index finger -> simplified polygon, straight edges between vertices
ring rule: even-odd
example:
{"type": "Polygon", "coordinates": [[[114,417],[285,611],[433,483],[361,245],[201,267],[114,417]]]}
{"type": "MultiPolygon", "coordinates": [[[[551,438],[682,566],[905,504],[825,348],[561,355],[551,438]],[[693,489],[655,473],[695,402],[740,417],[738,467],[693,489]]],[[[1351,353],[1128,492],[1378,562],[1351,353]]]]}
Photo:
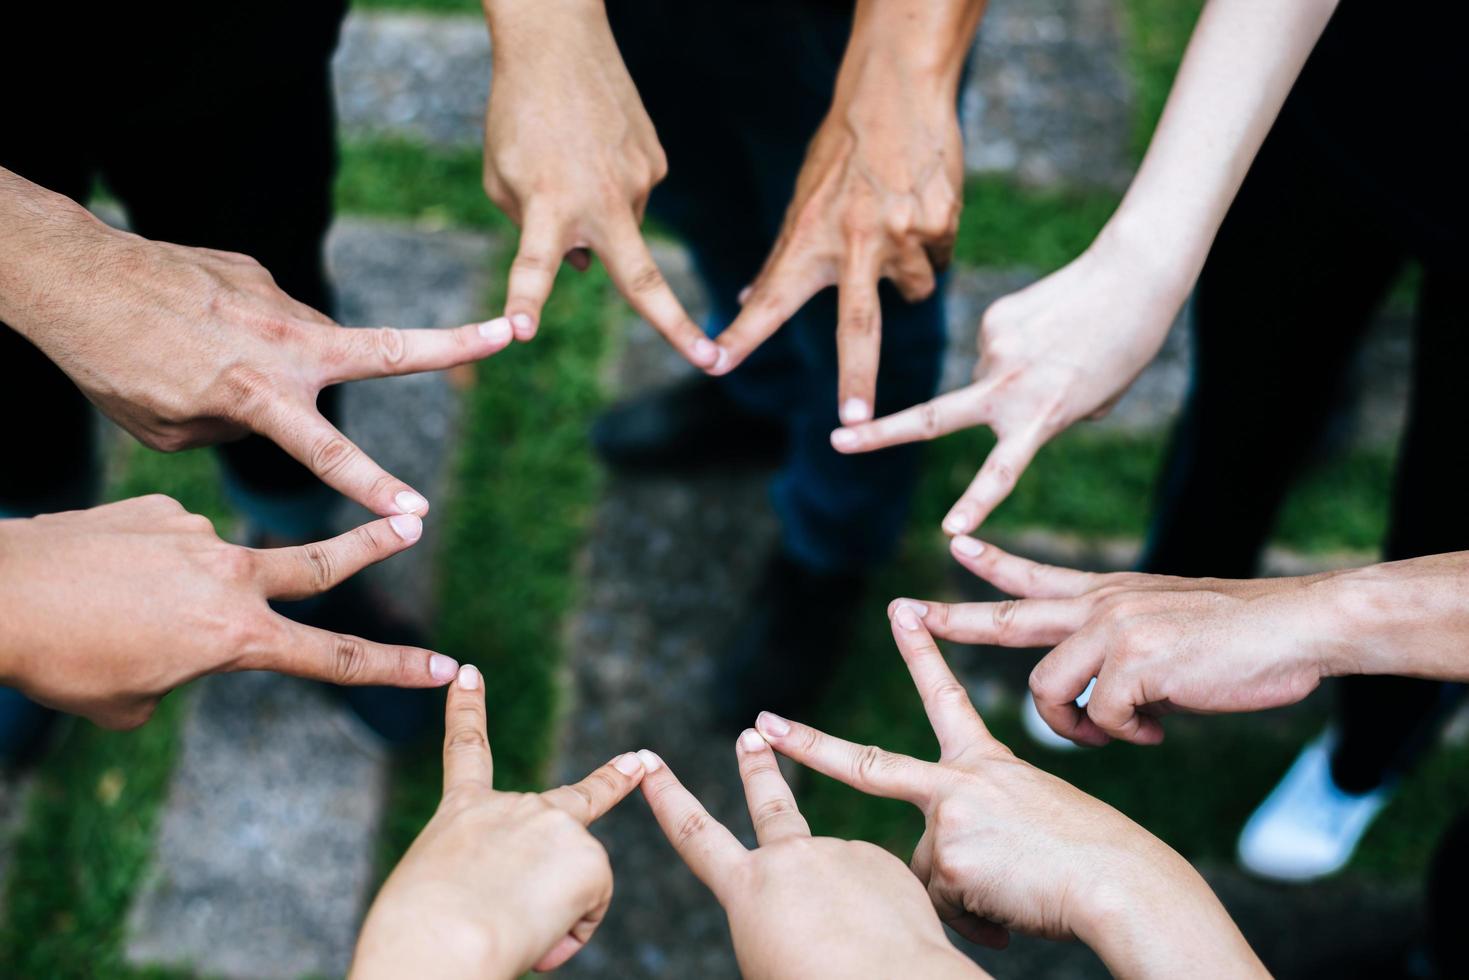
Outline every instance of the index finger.
{"type": "Polygon", "coordinates": [[[874,746],[862,746],[827,734],[809,726],[781,718],[769,712],[763,712],[757,717],[756,727],[767,742],[784,755],[812,769],[870,795],[906,801],[922,808],[926,806],[939,781],[938,769],[930,764],[874,746]]]}
{"type": "Polygon", "coordinates": [[[667,282],[648,248],[636,222],[630,213],[625,220],[616,224],[599,250],[600,256],[615,286],[634,309],[641,315],[677,350],[694,366],[707,370],[716,368],[720,355],[719,348],[691,318],[667,282]]]}
{"type": "Polygon", "coordinates": [[[422,536],[422,520],[414,514],[402,514],[366,524],[328,540],[294,547],[253,550],[257,577],[266,598],[289,600],[301,599],[326,591],[368,566],[408,548],[422,536]]]}
{"type": "Polygon", "coordinates": [[[644,795],[661,829],[679,855],[702,882],[719,897],[726,883],[749,853],[727,828],[711,817],[703,806],[680,782],[658,756],[644,749],[640,752],[646,772],[641,784],[644,795]]]}
{"type": "Polygon", "coordinates": [[[578,782],[566,785],[541,793],[542,798],[553,806],[568,813],[586,826],[603,816],[628,795],[639,783],[644,773],[644,765],[636,753],[628,752],[618,756],[603,765],[578,782]]]}
{"type": "Polygon", "coordinates": [[[920,619],[917,611],[911,603],[899,599],[894,605],[891,623],[893,636],[911,675],[939,743],[942,758],[951,758],[978,743],[990,741],[992,737],[971,702],[966,688],[957,679],[920,619]]]}
{"type": "Polygon", "coordinates": [[[984,394],[981,383],[944,394],[929,401],[872,421],[838,428],[832,433],[831,442],[836,450],[844,453],[865,452],[905,443],[928,440],[988,421],[984,406],[984,394]]]}
{"type": "Polygon", "coordinates": [[[323,386],[354,380],[395,376],[445,369],[480,360],[504,349],[512,340],[513,332],[508,318],[500,317],[485,322],[448,329],[419,329],[330,327],[322,346],[321,382],[323,386]]]}
{"type": "Polygon", "coordinates": [[[738,739],[737,758],[748,806],[758,843],[764,845],[788,838],[811,836],[809,826],[799,810],[790,787],[781,773],[768,743],[754,729],[746,729],[738,739]]]}
{"type": "Polygon", "coordinates": [[[267,670],[343,686],[390,686],[406,688],[440,687],[455,677],[460,666],[452,658],[421,648],[378,643],[297,623],[271,611],[266,621],[270,624],[264,643],[231,661],[228,670],[267,670]]]}
{"type": "Polygon", "coordinates": [[[429,508],[427,500],[405,483],[391,476],[314,408],[282,400],[269,406],[255,422],[254,428],[312,471],[322,481],[379,516],[389,516],[403,513],[426,514],[429,508]]]}
{"type": "Polygon", "coordinates": [[[459,671],[448,692],[445,711],[445,734],[443,750],[443,781],[445,794],[457,787],[471,785],[487,790],[493,789],[493,760],[487,732],[487,719],[483,678],[475,666],[466,664],[459,671]]]}
{"type": "Polygon", "coordinates": [[[723,374],[732,370],[799,311],[813,295],[829,284],[829,280],[822,281],[805,269],[797,267],[797,260],[789,258],[787,252],[776,256],[750,288],[738,315],[718,336],[718,344],[723,356],[714,374],[723,374]]]}
{"type": "Polygon", "coordinates": [[[1082,596],[1100,586],[1105,576],[1036,562],[1009,553],[993,545],[964,535],[951,539],[950,550],[955,559],[971,572],[1010,595],[1027,598],[1066,598],[1082,596]]]}

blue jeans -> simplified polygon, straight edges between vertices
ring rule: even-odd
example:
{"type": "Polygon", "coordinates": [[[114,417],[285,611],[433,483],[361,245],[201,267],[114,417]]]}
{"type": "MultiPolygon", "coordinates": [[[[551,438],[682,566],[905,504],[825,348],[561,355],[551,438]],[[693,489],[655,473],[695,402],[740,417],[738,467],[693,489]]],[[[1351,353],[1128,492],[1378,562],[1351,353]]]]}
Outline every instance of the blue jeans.
{"type": "MultiPolygon", "coordinates": [[[[827,111],[850,28],[851,8],[828,0],[745,0],[739,3],[689,3],[685,0],[608,0],[608,13],[620,48],[669,158],[670,175],[651,197],[649,213],[686,242],[710,299],[709,334],[718,334],[738,312],[737,295],[756,277],[777,237],[809,141],[827,111]]],[[[836,291],[830,288],[815,297],[722,383],[731,397],[751,412],[783,420],[789,432],[789,456],[771,487],[787,555],[808,566],[831,571],[860,571],[891,556],[898,542],[918,476],[919,448],[911,445],[847,457],[830,449],[829,434],[837,425],[836,291]]],[[[928,400],[936,391],[946,337],[943,279],[931,299],[909,305],[885,282],[880,289],[883,337],[876,409],[879,416],[928,400]]]]}

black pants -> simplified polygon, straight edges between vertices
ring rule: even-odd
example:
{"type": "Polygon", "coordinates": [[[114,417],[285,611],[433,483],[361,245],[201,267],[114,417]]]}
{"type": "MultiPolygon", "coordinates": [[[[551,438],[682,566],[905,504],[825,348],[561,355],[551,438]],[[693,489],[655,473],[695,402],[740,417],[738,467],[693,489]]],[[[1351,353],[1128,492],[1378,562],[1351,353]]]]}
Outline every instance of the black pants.
{"type": "MultiPolygon", "coordinates": [[[[280,0],[248,4],[45,5],[53,10],[6,13],[10,41],[0,63],[0,91],[6,92],[0,134],[0,166],[85,204],[99,179],[126,209],[132,229],[147,238],[245,253],[261,261],[288,295],[325,312],[332,306],[321,248],[331,215],[331,187],[335,166],[335,123],[328,67],[345,7],[340,0],[293,5],[280,0]]],[[[86,506],[94,502],[96,465],[92,419],[86,401],[66,376],[18,334],[0,324],[0,414],[14,421],[0,463],[0,512],[31,513],[86,506]]],[[[267,440],[253,436],[220,448],[227,477],[248,491],[266,495],[315,493],[320,485],[314,476],[267,440]]],[[[336,400],[330,388],[322,394],[321,407],[330,417],[336,400]]]]}
{"type": "MultiPolygon", "coordinates": [[[[1469,402],[1464,392],[1469,356],[1469,308],[1464,287],[1465,229],[1457,176],[1450,175],[1434,103],[1457,102],[1465,90],[1423,83],[1411,62],[1434,57],[1418,34],[1398,38],[1384,20],[1400,14],[1349,2],[1341,7],[1251,170],[1212,248],[1194,296],[1195,377],[1166,462],[1144,564],[1147,571],[1190,576],[1248,577],[1253,574],[1286,492],[1326,429],[1367,325],[1408,262],[1420,263],[1410,412],[1399,455],[1384,557],[1391,560],[1469,549],[1469,514],[1462,481],[1469,468],[1469,402]],[[1374,111],[1398,124],[1385,132],[1373,128],[1374,111]],[[1369,75],[1380,91],[1358,93],[1361,75],[1369,75]]],[[[1335,774],[1342,788],[1365,792],[1408,763],[1434,726],[1447,692],[1438,683],[1398,678],[1351,678],[1341,682],[1335,774]]],[[[1415,32],[1433,29],[1405,12],[1415,32]]]]}

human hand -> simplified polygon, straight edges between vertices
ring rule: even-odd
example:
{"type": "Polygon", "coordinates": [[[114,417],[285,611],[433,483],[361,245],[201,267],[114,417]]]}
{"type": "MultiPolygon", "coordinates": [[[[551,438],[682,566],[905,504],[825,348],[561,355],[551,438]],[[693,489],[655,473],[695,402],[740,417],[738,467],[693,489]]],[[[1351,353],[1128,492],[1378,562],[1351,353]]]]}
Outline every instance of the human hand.
{"type": "Polygon", "coordinates": [[[439,808],[389,877],[369,910],[355,953],[351,977],[516,977],[528,969],[551,970],[566,962],[588,942],[606,912],[614,886],[605,849],[585,828],[624,798],[643,776],[637,753],[623,753],[576,784],[540,793],[515,793],[494,791],[482,676],[474,666],[462,666],[447,696],[444,753],[444,792],[439,808]]]}
{"type": "Polygon", "coordinates": [[[373,522],[331,540],[290,548],[255,550],[222,542],[207,518],[189,513],[169,497],[153,495],[84,510],[0,522],[0,681],[49,706],[84,716],[108,728],[132,728],[145,722],[168,691],[203,675],[220,671],[269,670],[341,684],[436,688],[454,677],[454,660],[422,649],[383,645],[294,623],[268,608],[268,599],[299,599],[327,590],[364,567],[409,547],[421,536],[421,520],[411,513],[373,522]]]}
{"type": "Polygon", "coordinates": [[[505,311],[520,341],[534,336],[563,257],[584,271],[590,250],[598,254],[620,294],[691,363],[705,370],[714,367],[720,351],[689,316],[662,275],[643,238],[640,228],[648,197],[667,172],[667,159],[614,41],[603,5],[579,0],[547,0],[533,5],[487,0],[486,9],[493,41],[493,82],[487,110],[484,182],[489,198],[521,228],[520,246],[510,270],[505,311]]]}
{"type": "Polygon", "coordinates": [[[1349,639],[1335,625],[1343,620],[1341,604],[1332,594],[1337,573],[1274,579],[1193,579],[1128,572],[1096,574],[1043,565],[1007,553],[993,545],[962,536],[951,543],[952,554],[970,571],[1018,599],[1004,602],[949,604],[927,601],[923,622],[935,635],[960,642],[1025,648],[1054,647],[1033,670],[1030,684],[1039,713],[1059,735],[1087,745],[1102,745],[1113,738],[1154,745],[1165,736],[1159,715],[1177,711],[1210,713],[1254,711],[1296,703],[1314,690],[1325,676],[1355,672],[1349,639]],[[1094,677],[1096,682],[1083,709],[1075,703],[1094,677]]]}
{"type": "Polygon", "coordinates": [[[1050,276],[993,303],[985,313],[979,333],[980,357],[973,384],[883,418],[834,430],[831,445],[842,453],[866,452],[898,444],[929,439],[980,424],[989,425],[998,440],[976,476],[942,523],[950,535],[972,532],[1009,493],[1042,445],[1080,419],[1104,416],[1157,353],[1188,291],[1155,268],[1136,250],[1101,239],[1081,257],[1050,276]]]}
{"type": "Polygon", "coordinates": [[[880,848],[864,842],[812,836],[766,742],[752,729],[741,734],[736,755],[758,843],[756,850],[747,850],[725,827],[713,819],[656,754],[641,752],[646,770],[641,788],[660,826],[691,870],[715,895],[727,913],[741,974],[752,979],[822,976],[891,976],[967,977],[984,975],[950,945],[922,889],[899,860],[880,848]]]}
{"type": "Polygon", "coordinates": [[[742,296],[743,309],[717,340],[728,356],[715,373],[731,371],[823,288],[838,287],[838,409],[841,420],[854,425],[873,417],[881,346],[880,279],[889,278],[907,301],[918,302],[934,293],[937,273],[949,264],[962,206],[963,148],[954,95],[964,46],[941,72],[922,71],[892,48],[891,35],[898,27],[884,28],[882,37],[864,39],[861,11],[838,81],[832,107],[811,141],[782,228],[763,269],[742,296]]]}
{"type": "MultiPolygon", "coordinates": [[[[425,514],[429,505],[421,495],[383,470],[316,410],[320,389],[340,382],[442,369],[484,358],[504,348],[512,338],[504,319],[450,330],[346,329],[282,292],[266,269],[245,255],[152,241],[108,227],[71,202],[28,185],[39,206],[29,211],[40,245],[16,261],[26,266],[10,278],[21,282],[0,312],[64,371],[108,416],[150,448],[171,451],[237,438],[251,431],[266,436],[331,486],[378,515],[425,514]]],[[[20,181],[9,174],[0,191],[20,181]]]]}
{"type": "Polygon", "coordinates": [[[1111,807],[1019,759],[991,735],[907,600],[893,603],[893,633],[938,739],[941,758],[934,764],[837,738],[764,712],[756,723],[762,735],[780,753],[869,794],[907,801],[923,810],[927,827],[913,854],[912,870],[925,885],[941,919],[974,942],[1003,947],[1011,929],[1052,938],[1078,937],[1097,952],[1116,976],[1177,976],[1196,971],[1202,956],[1212,975],[1260,975],[1264,971],[1210,889],[1186,861],[1148,832],[1111,807]]]}

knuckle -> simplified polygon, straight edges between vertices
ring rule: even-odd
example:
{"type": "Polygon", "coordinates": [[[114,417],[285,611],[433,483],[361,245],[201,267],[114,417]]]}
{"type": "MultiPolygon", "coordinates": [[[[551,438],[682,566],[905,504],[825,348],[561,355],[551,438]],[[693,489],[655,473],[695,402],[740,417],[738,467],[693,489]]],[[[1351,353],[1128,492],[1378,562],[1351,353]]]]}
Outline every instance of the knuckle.
{"type": "Polygon", "coordinates": [[[323,438],[312,447],[309,458],[311,470],[324,477],[332,476],[348,466],[354,459],[358,451],[344,436],[332,435],[323,438]]]}
{"type": "Polygon", "coordinates": [[[991,607],[993,627],[998,638],[1004,638],[1013,632],[1017,613],[1019,606],[1019,601],[1014,599],[1008,599],[996,603],[991,607]]]}
{"type": "Polygon", "coordinates": [[[635,293],[644,294],[659,291],[665,286],[665,281],[662,273],[656,265],[649,264],[638,267],[629,280],[629,289],[635,293]]]}
{"type": "Polygon", "coordinates": [[[940,426],[937,409],[932,402],[925,402],[920,407],[920,429],[925,437],[935,437],[939,432],[940,426]]]}
{"type": "Polygon", "coordinates": [[[782,797],[778,797],[762,802],[752,814],[752,821],[757,828],[763,827],[774,821],[788,816],[797,814],[797,809],[791,801],[782,797]]]}
{"type": "Polygon", "coordinates": [[[940,705],[964,707],[970,707],[970,699],[967,691],[964,686],[956,681],[945,681],[934,689],[932,695],[934,702],[940,705]]]}
{"type": "Polygon", "coordinates": [[[683,815],[679,820],[675,828],[674,842],[676,847],[682,847],[701,835],[708,829],[710,820],[709,816],[701,810],[693,810],[683,815]]]}
{"type": "Polygon", "coordinates": [[[333,642],[333,677],[337,683],[345,685],[354,683],[365,675],[367,668],[367,652],[363,643],[355,638],[347,636],[337,636],[333,642]]]}
{"type": "Polygon", "coordinates": [[[445,750],[452,753],[480,752],[488,749],[488,740],[477,724],[459,726],[449,735],[446,741],[445,750]]]}
{"type": "Polygon", "coordinates": [[[323,591],[335,581],[335,556],[320,543],[312,543],[303,546],[303,554],[309,570],[311,586],[317,591],[323,591]]]}
{"type": "Polygon", "coordinates": [[[391,327],[375,328],[370,331],[370,341],[378,357],[387,365],[395,365],[401,362],[406,352],[406,343],[402,331],[391,327]]]}
{"type": "Polygon", "coordinates": [[[853,776],[860,781],[868,781],[891,769],[892,765],[892,759],[886,751],[874,745],[866,745],[861,747],[854,759],[852,764],[853,776]]]}

